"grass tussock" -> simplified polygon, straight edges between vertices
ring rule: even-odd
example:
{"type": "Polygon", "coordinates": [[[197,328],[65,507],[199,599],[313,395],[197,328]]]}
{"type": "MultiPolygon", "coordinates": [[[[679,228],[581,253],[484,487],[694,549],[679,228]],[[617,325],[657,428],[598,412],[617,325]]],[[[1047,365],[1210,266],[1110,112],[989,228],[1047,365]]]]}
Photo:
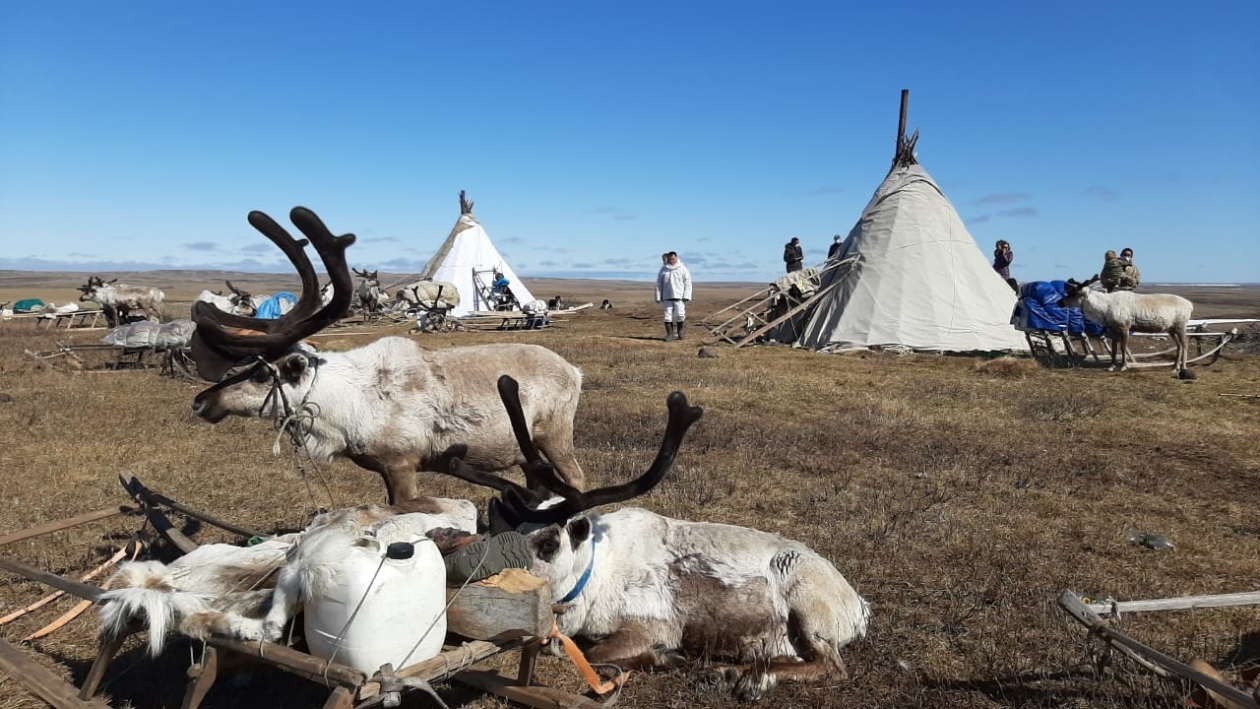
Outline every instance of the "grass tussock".
{"type": "MultiPolygon", "coordinates": [[[[1002,358],[977,364],[966,358],[925,355],[819,355],[783,347],[728,348],[710,342],[698,320],[744,294],[698,287],[687,342],[665,344],[649,287],[608,291],[591,282],[541,288],[575,302],[614,300],[617,310],[590,310],[541,332],[410,335],[430,348],[499,341],[533,342],[551,347],[583,370],[585,379],[575,441],[593,486],[621,482],[648,469],[665,426],[667,393],[679,389],[705,410],[664,483],[634,504],[676,517],[750,526],[801,540],[830,559],[874,606],[871,635],[842,652],[852,680],[833,687],[782,685],[767,702],[784,707],[1167,707],[1179,704],[1183,691],[1118,658],[1101,682],[1091,672],[1102,648],[1053,605],[1060,590],[1129,599],[1256,590],[1260,574],[1260,445],[1260,405],[1221,393],[1255,392],[1260,381],[1260,355],[1232,351],[1186,386],[1165,370],[1128,373],[1038,368],[1026,359],[1002,358]],[[1165,536],[1176,549],[1157,553],[1128,541],[1134,529],[1165,536]],[[720,359],[696,358],[700,344],[719,348],[720,359]]],[[[191,506],[263,532],[301,528],[316,509],[384,499],[379,477],[345,462],[306,467],[270,452],[274,433],[266,422],[233,418],[213,427],[195,419],[188,406],[200,387],[147,370],[108,370],[112,353],[84,349],[76,370],[63,358],[37,361],[23,354],[97,342],[103,332],[55,332],[0,322],[0,391],[13,399],[0,404],[0,533],[125,502],[117,475],[134,475],[191,506]]],[[[1202,657],[1220,668],[1258,661],[1260,608],[1129,615],[1122,629],[1177,658],[1202,657]]],[[[179,640],[156,662],[143,656],[142,638],[128,642],[106,681],[112,705],[143,709],[180,704],[191,645],[179,640]]],[[[80,575],[102,561],[142,526],[136,520],[114,519],[8,546],[4,555],[59,574],[80,575]]],[[[258,671],[248,683],[217,682],[207,701],[210,706],[316,707],[328,690],[276,671],[258,671]]],[[[692,670],[637,675],[622,692],[621,704],[636,707],[726,707],[730,699],[698,689],[692,670]]],[[[96,651],[97,622],[91,613],[30,647],[37,660],[81,682],[96,651]]],[[[46,594],[42,585],[0,576],[0,615],[46,594]]],[[[1195,293],[1196,315],[1240,315],[1237,288],[1195,293]]],[[[437,474],[422,477],[425,493],[487,502],[489,492],[437,474]]],[[[70,603],[62,600],[0,629],[12,643],[59,615],[70,603]]],[[[541,681],[573,691],[582,687],[566,661],[545,656],[538,661],[541,681]]],[[[0,709],[29,709],[44,706],[7,678],[0,678],[0,709]]],[[[449,705],[483,709],[505,705],[446,684],[438,687],[449,705]]],[[[349,349],[390,331],[369,329],[369,335],[335,334],[320,342],[327,349],[349,349]]],[[[190,526],[184,530],[201,541],[232,541],[228,536],[190,526]]],[[[60,303],[78,282],[46,287],[60,303]]],[[[171,297],[168,314],[187,307],[171,297]]]]}
{"type": "Polygon", "coordinates": [[[989,376],[1007,378],[1026,378],[1041,368],[1036,361],[1026,357],[1004,356],[992,359],[977,361],[972,367],[972,371],[989,376]]]}

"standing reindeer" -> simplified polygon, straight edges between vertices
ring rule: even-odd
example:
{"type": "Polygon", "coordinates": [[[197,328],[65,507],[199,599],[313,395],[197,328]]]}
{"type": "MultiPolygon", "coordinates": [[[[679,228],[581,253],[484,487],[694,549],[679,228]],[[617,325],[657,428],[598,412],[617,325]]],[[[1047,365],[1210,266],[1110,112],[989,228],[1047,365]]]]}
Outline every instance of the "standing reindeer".
{"type": "Polygon", "coordinates": [[[160,306],[164,299],[164,293],[160,289],[151,287],[133,287],[123,284],[113,285],[118,279],[113,279],[107,282],[97,276],[89,276],[87,284],[77,287],[81,292],[80,302],[94,301],[100,305],[106,316],[107,321],[120,326],[133,310],[140,311],[153,322],[160,322],[160,306]]]}
{"type": "Polygon", "coordinates": [[[570,486],[582,489],[585,477],[573,453],[573,424],[581,389],[581,372],[549,349],[528,344],[496,344],[429,350],[404,337],[388,337],[346,352],[314,352],[299,343],[339,319],[348,309],[354,290],[344,252],[355,240],[353,233],[335,237],[312,211],[297,206],[290,217],[318,252],[331,279],[331,299],[323,305],[318,277],[300,241],[262,212],[251,212],[248,221],[287,254],[302,280],[302,294],[293,309],[274,321],[226,314],[203,302],[193,306],[197,328],[190,347],[201,377],[218,383],[196,395],[192,407],[196,416],[215,424],[230,415],[270,418],[283,423],[317,460],[344,457],[384,478],[390,504],[417,497],[416,471],[447,471],[451,445],[466,444],[469,464],[499,472],[525,462],[495,388],[496,377],[507,373],[521,382],[528,433],[570,486]]]}
{"type": "Polygon", "coordinates": [[[372,271],[352,269],[355,275],[360,277],[361,281],[354,294],[353,303],[366,315],[379,313],[386,299],[386,295],[382,290],[377,271],[372,271]]]}
{"type": "Polygon", "coordinates": [[[1079,307],[1086,318],[1107,328],[1108,336],[1112,341],[1111,370],[1124,370],[1132,359],[1128,344],[1130,331],[1149,333],[1167,333],[1177,346],[1173,372],[1185,370],[1188,353],[1187,324],[1192,314],[1193,304],[1186,298],[1172,294],[1141,294],[1130,291],[1117,291],[1109,293],[1090,289],[1090,285],[1100,279],[1096,274],[1081,284],[1070,278],[1066,283],[1065,297],[1057,302],[1058,307],[1079,307]],[[1121,360],[1117,366],[1117,354],[1121,360]]]}
{"type": "Polygon", "coordinates": [[[526,471],[555,495],[542,501],[536,492],[465,465],[457,456],[452,458],[451,475],[501,491],[502,497],[491,501],[492,526],[517,529],[526,534],[534,557],[531,573],[548,580],[563,611],[557,620],[561,632],[595,641],[587,653],[589,661],[642,669],[676,663],[680,654],[709,655],[741,663],[714,669],[709,678],[719,684],[730,684],[741,699],[758,699],[782,680],[829,682],[848,676],[838,650],[865,635],[870,609],[832,563],[801,543],[749,528],[671,519],[640,508],[624,508],[609,514],[593,513],[594,508],[644,495],[662,480],[676,456],[686,431],[704,413],[677,391],[668,396],[669,421],[658,453],[647,473],[632,482],[583,493],[567,484],[531,445],[518,385],[505,375],[497,385],[527,462],[526,471]]]}

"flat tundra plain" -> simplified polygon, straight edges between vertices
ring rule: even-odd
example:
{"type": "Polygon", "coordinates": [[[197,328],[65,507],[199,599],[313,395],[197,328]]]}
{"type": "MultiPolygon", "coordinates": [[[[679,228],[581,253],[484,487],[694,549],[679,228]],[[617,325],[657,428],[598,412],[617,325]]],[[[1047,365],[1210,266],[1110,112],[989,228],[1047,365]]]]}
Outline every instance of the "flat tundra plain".
{"type": "MultiPolygon", "coordinates": [[[[800,540],[829,558],[873,606],[870,634],[842,651],[851,679],[834,686],[782,685],[760,703],[776,707],[1167,707],[1179,705],[1189,688],[1159,678],[1118,656],[1101,680],[1093,670],[1103,647],[1055,606],[1061,590],[1126,600],[1260,590],[1260,351],[1254,330],[1190,382],[1177,381],[1169,369],[1112,373],[1098,369],[1048,369],[1024,362],[995,367],[973,357],[879,354],[822,355],[782,347],[717,347],[698,321],[757,287],[697,282],[686,341],[666,343],[649,283],[530,280],[534,296],[596,305],[541,331],[407,334],[407,324],[333,327],[316,340],[323,349],[345,350],[389,334],[410,337],[432,348],[501,341],[532,342],[551,348],[582,369],[585,381],[576,426],[577,454],[594,486],[624,481],[648,468],[664,429],[666,395],[677,389],[705,408],[665,482],[634,504],[673,517],[750,526],[800,540]],[[1156,552],[1129,542],[1133,530],[1164,536],[1175,548],[1156,552]],[[719,356],[698,358],[701,344],[719,356]]],[[[264,532],[302,528],[316,509],[384,500],[381,478],[342,461],[299,469],[291,455],[273,456],[270,422],[232,418],[214,427],[195,418],[189,406],[200,386],[148,370],[104,370],[108,354],[85,349],[81,369],[23,354],[97,342],[105,331],[48,330],[27,320],[0,322],[0,419],[0,534],[126,502],[117,475],[132,475],[192,507],[264,532]]],[[[1183,662],[1198,656],[1219,667],[1260,664],[1260,607],[1130,614],[1118,627],[1183,662]]],[[[158,660],[146,657],[141,638],[132,638],[107,675],[104,692],[113,707],[176,707],[182,696],[193,645],[175,640],[158,660]]],[[[0,554],[61,575],[79,576],[109,557],[141,526],[137,519],[117,518],[3,547],[0,554]]],[[[211,690],[207,707],[318,707],[328,690],[274,670],[262,668],[211,690]]],[[[724,707],[735,703],[698,685],[701,657],[688,667],[632,677],[617,702],[624,707],[724,707]]],[[[81,682],[95,654],[98,622],[93,611],[25,649],[66,679],[81,682]]],[[[222,287],[222,273],[119,274],[123,282],[164,288],[166,317],[187,317],[189,302],[200,289],[222,287]]],[[[1260,288],[1167,287],[1196,301],[1195,317],[1260,317],[1260,288]]],[[[60,304],[77,298],[81,274],[0,273],[0,301],[36,296],[60,304]]],[[[46,587],[0,572],[0,616],[47,594],[46,587]]],[[[14,644],[70,607],[66,598],[0,627],[0,634],[14,644]]],[[[420,474],[423,493],[487,502],[489,492],[443,476],[420,474]]],[[[539,662],[540,681],[579,692],[580,680],[567,661],[545,655],[539,662]]],[[[450,706],[507,707],[499,700],[443,683],[438,689],[450,706]]],[[[294,277],[231,274],[233,283],[259,293],[298,286],[294,277]]],[[[0,676],[0,709],[44,707],[10,678],[0,676]]],[[[230,540],[210,529],[188,529],[201,542],[230,540]]]]}

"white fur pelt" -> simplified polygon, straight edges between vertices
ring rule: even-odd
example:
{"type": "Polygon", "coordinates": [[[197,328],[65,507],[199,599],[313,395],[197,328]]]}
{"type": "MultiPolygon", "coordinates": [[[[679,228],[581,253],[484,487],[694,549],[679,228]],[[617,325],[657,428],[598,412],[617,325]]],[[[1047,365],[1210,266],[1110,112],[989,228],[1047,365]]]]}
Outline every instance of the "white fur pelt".
{"type": "Polygon", "coordinates": [[[169,564],[153,561],[123,563],[109,581],[112,588],[101,597],[102,638],[108,640],[124,636],[133,622],[145,621],[149,634],[150,654],[161,654],[167,634],[174,632],[200,639],[214,634],[248,640],[279,640],[283,627],[307,598],[316,597],[338,581],[339,564],[348,549],[367,536],[384,546],[397,541],[418,542],[432,529],[451,528],[476,533],[476,507],[470,501],[429,498],[438,511],[400,514],[398,508],[375,504],[336,510],[317,516],[305,531],[272,538],[249,548],[219,543],[203,546],[169,564]]]}

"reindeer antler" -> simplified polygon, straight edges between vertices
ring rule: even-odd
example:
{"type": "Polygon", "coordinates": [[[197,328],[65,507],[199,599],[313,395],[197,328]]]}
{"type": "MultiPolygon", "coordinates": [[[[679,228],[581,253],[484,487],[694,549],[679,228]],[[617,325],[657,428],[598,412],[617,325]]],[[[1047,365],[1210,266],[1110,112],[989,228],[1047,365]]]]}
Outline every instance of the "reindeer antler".
{"type": "Polygon", "coordinates": [[[504,503],[520,521],[544,524],[559,523],[594,507],[627,500],[645,494],[661,482],[672,465],[687,431],[703,414],[703,408],[690,406],[685,395],[677,391],[671,393],[667,399],[669,418],[659,451],[651,466],[642,476],[626,483],[582,492],[565,482],[550,463],[545,462],[534,447],[527,428],[519,396],[519,384],[506,374],[498,380],[499,392],[509,416],[519,445],[527,460],[527,473],[563,499],[560,503],[543,509],[537,509],[513,486],[502,490],[504,503]]]}
{"type": "Polygon", "coordinates": [[[304,207],[295,207],[290,214],[291,221],[310,239],[295,239],[269,216],[259,211],[250,211],[249,222],[278,246],[289,258],[297,270],[302,282],[302,294],[292,310],[275,320],[239,316],[223,312],[208,303],[197,303],[193,309],[193,318],[198,324],[192,343],[193,357],[200,371],[204,368],[221,375],[231,364],[256,354],[268,360],[278,358],[294,344],[332,324],[349,310],[353,289],[344,251],[356,241],[353,234],[334,236],[314,212],[304,207]],[[333,286],[333,298],[326,307],[321,303],[319,277],[304,250],[307,243],[313,244],[328,272],[333,286]],[[236,329],[245,329],[263,333],[258,335],[240,334],[236,329]]]}

